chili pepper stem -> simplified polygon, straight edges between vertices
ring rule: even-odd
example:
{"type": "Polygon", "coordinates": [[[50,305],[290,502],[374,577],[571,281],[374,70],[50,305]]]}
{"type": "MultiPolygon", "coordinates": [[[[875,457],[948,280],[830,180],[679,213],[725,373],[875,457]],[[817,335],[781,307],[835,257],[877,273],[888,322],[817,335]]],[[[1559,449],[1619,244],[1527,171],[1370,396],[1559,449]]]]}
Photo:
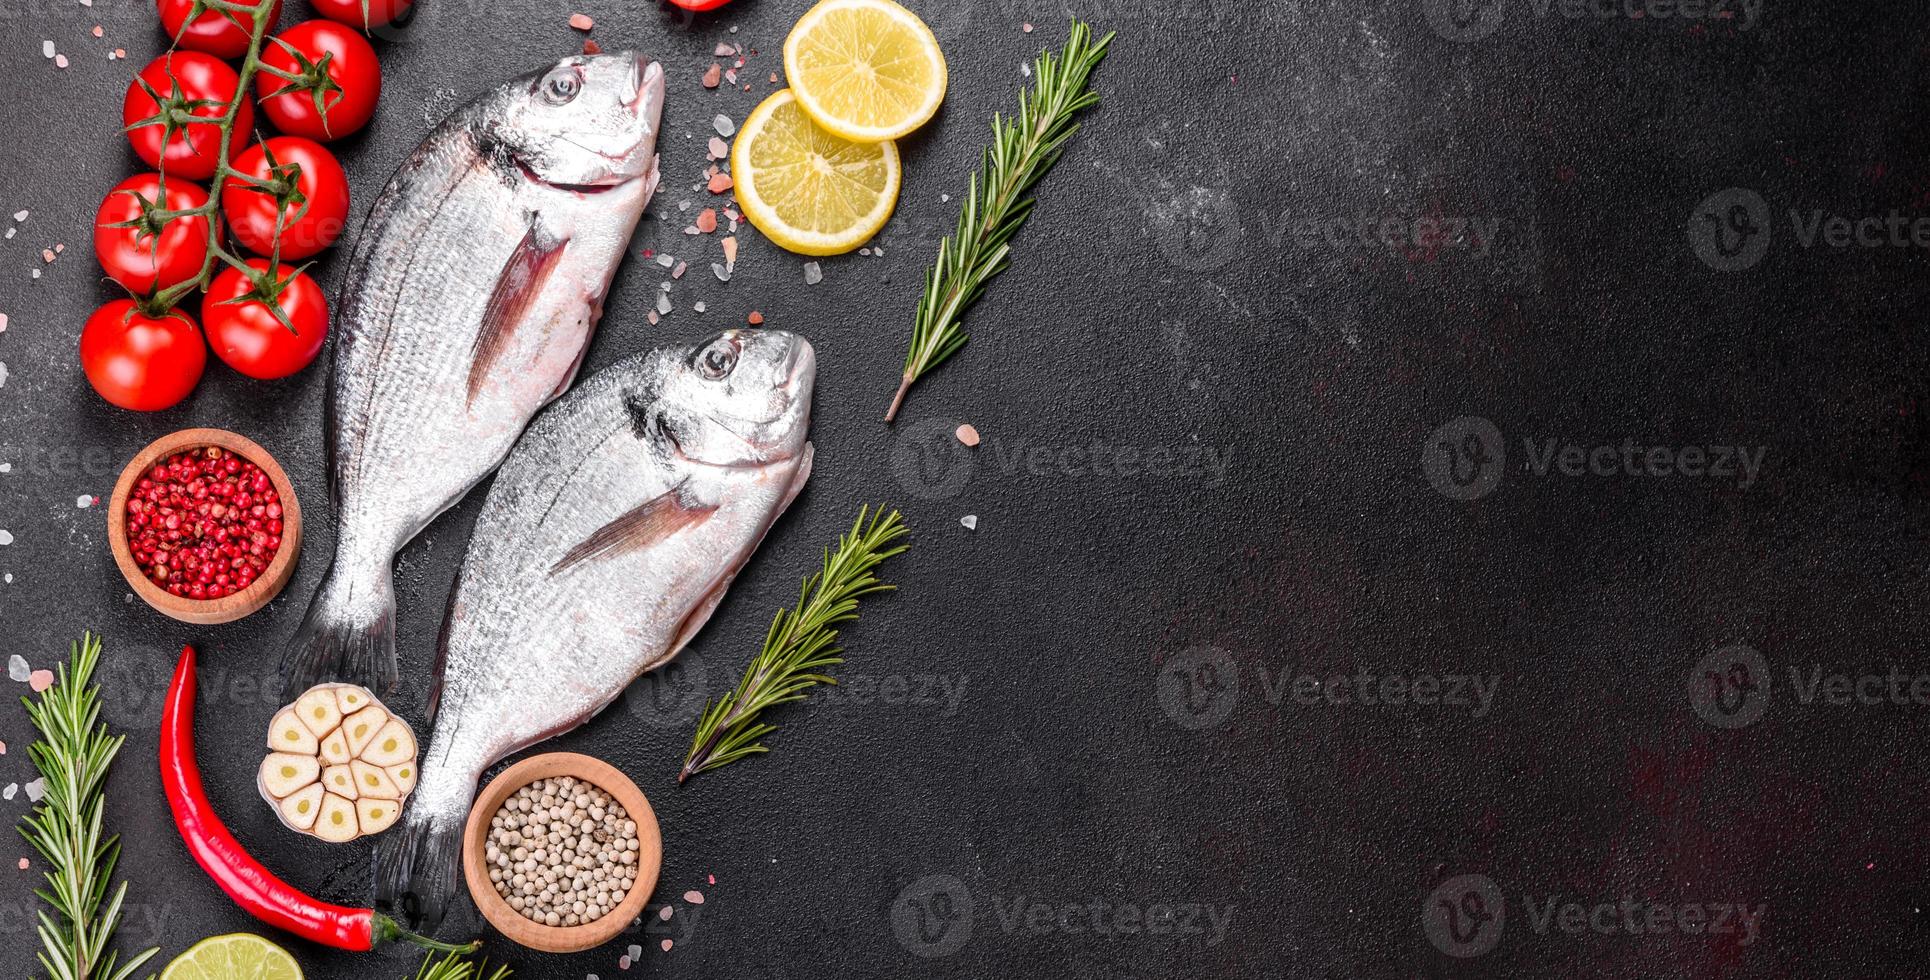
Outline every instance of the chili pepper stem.
{"type": "Polygon", "coordinates": [[[407,942],[430,951],[466,955],[477,951],[481,946],[481,940],[474,940],[461,944],[445,943],[407,930],[394,920],[377,912],[373,918],[373,946],[379,946],[386,942],[395,941],[407,942]]]}

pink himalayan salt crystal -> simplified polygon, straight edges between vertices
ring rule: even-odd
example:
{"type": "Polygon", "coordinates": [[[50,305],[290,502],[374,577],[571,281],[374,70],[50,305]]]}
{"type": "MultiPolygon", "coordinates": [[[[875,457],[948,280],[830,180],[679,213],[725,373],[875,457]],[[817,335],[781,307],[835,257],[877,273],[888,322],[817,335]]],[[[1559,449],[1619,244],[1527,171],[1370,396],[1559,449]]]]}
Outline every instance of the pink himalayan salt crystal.
{"type": "Polygon", "coordinates": [[[35,693],[43,692],[52,686],[54,682],[54,675],[52,671],[45,669],[33,671],[29,678],[30,687],[35,693]]]}
{"type": "Polygon", "coordinates": [[[702,893],[695,890],[690,890],[685,893],[683,897],[686,902],[695,905],[701,905],[704,901],[704,897],[702,893]]]}
{"type": "MultiPolygon", "coordinates": [[[[673,945],[673,941],[670,939],[663,939],[660,944],[662,951],[669,952],[673,945]]],[[[24,858],[23,860],[23,868],[24,866],[24,858]]]]}
{"type": "Polygon", "coordinates": [[[594,26],[594,20],[587,15],[580,13],[573,13],[569,19],[569,26],[574,29],[581,31],[590,31],[594,26]]]}
{"type": "Polygon", "coordinates": [[[26,870],[29,866],[29,860],[23,856],[18,862],[18,868],[21,870],[26,870]]]}
{"type": "Polygon", "coordinates": [[[665,905],[660,909],[659,916],[660,920],[666,921],[670,919],[674,911],[671,906],[665,905]]]}

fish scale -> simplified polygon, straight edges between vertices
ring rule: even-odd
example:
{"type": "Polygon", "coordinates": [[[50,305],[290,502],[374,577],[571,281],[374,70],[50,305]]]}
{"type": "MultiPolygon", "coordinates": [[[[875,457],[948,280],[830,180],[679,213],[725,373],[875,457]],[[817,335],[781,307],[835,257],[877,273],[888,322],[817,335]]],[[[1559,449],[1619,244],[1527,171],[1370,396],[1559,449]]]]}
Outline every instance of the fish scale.
{"type": "Polygon", "coordinates": [[[816,355],[802,338],[780,331],[731,330],[698,345],[634,355],[587,379],[531,425],[493,482],[475,526],[447,612],[438,657],[438,687],[430,701],[434,724],[405,825],[385,839],[377,855],[378,902],[432,929],[455,893],[458,839],[484,769],[516,751],[581,724],[614,701],[634,678],[672,658],[704,623],[732,580],[809,477],[813,452],[807,440],[816,355]]]}
{"type": "Polygon", "coordinates": [[[333,678],[388,692],[395,686],[393,559],[401,547],[496,468],[534,414],[568,387],[587,349],[604,296],[657,183],[656,148],[664,88],[660,67],[627,53],[567,58],[543,71],[513,79],[459,109],[414,149],[373,207],[350,262],[337,328],[326,416],[337,535],[334,559],[283,662],[288,684],[296,691],[333,678]]]}

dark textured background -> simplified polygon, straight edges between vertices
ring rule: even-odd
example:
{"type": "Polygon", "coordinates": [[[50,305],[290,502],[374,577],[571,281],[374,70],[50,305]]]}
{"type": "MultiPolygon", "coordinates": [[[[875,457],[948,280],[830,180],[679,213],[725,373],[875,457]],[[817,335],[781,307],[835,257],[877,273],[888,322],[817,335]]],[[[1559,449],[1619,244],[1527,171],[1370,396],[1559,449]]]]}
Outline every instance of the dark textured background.
{"type": "MultiPolygon", "coordinates": [[[[808,288],[796,259],[747,232],[735,280],[718,284],[694,261],[662,326],[643,321],[661,271],[633,260],[621,274],[588,366],[740,321],[751,308],[813,339],[820,354],[814,479],[681,663],[553,745],[610,758],[652,796],[667,842],[659,900],[678,911],[589,954],[550,958],[491,943],[530,980],[615,975],[624,944],[646,947],[633,972],[670,976],[1912,976],[1923,971],[1924,703],[1806,698],[1790,677],[1926,671],[1921,550],[1929,480],[1923,247],[1806,244],[1789,216],[1930,217],[1923,6],[1778,3],[1724,17],[1505,3],[1070,0],[1070,9],[1122,34],[1099,79],[1106,100],[1050,181],[1009,272],[975,313],[972,345],[917,389],[897,430],[881,425],[922,271],[996,111],[1013,103],[1023,61],[1064,32],[1060,0],[922,3],[953,65],[946,110],[905,146],[907,182],[881,258],[835,258],[808,288]],[[904,586],[851,629],[846,690],[782,712],[772,755],[675,787],[695,707],[730,684],[823,545],[875,498],[904,506],[916,543],[886,571],[904,586]],[[1586,448],[1744,446],[1764,454],[1756,478],[1534,471],[1548,440],[1586,448]],[[1628,897],[1668,911],[1727,902],[1762,909],[1756,933],[1636,935],[1617,915],[1575,935],[1536,920],[1550,899],[1591,906],[1628,897]],[[1408,683],[1477,675],[1499,687],[1489,708],[1295,699],[1292,680],[1364,673],[1408,683]],[[1738,710],[1692,710],[1689,683],[1709,672],[1755,681],[1738,710]],[[1172,932],[1093,933],[1094,904],[1108,921],[1175,908],[1172,932]],[[1468,892],[1505,904],[1504,920],[1450,936],[1468,892]],[[974,454],[948,449],[946,420],[972,420],[988,439],[974,454]],[[1377,233],[1427,218],[1455,233],[1389,245],[1377,233]],[[1447,465],[1490,493],[1463,501],[1447,465]]],[[[0,250],[0,463],[2,646],[45,666],[84,628],[107,636],[108,719],[130,735],[106,816],[128,840],[129,940],[176,953],[204,935],[256,928],[192,866],[166,820],[152,761],[159,692],[181,642],[204,645],[201,755],[215,800],[240,836],[292,881],[338,901],[367,900],[367,844],[333,848],[284,832],[253,791],[256,745],[279,696],[260,690],[327,560],[318,368],[279,385],[248,382],[216,362],[188,404],[152,417],[113,410],[88,391],[73,354],[81,318],[109,296],[86,249],[94,205],[135,164],[116,128],[123,85],[161,43],[148,3],[0,0],[0,213],[33,212],[0,250]],[[79,509],[146,440],[185,425],[223,425],[261,440],[289,467],[310,518],[304,558],[286,595],[243,624],[190,630],[133,603],[107,555],[102,509],[79,509]],[[75,61],[63,72],[39,56],[47,37],[75,61]],[[39,248],[69,246],[36,282],[39,248]]],[[[713,113],[748,113],[804,0],[745,0],[693,21],[647,3],[427,1],[420,23],[381,46],[387,91],[373,128],[341,145],[360,213],[411,144],[458,99],[578,46],[566,15],[592,13],[604,46],[635,45],[669,65],[663,188],[635,245],[692,254],[683,226],[713,113]],[[704,92],[696,79],[731,24],[749,47],[751,91],[704,92]]],[[[405,687],[390,703],[419,716],[433,634],[481,496],[474,494],[408,548],[398,563],[405,687]]],[[[0,962],[26,973],[34,880],[1,851],[0,962]]],[[[359,958],[290,942],[312,978],[401,977],[408,960],[359,958]]],[[[30,778],[24,714],[0,706],[0,784],[30,778]]],[[[318,267],[337,286],[341,251],[318,267]]]]}

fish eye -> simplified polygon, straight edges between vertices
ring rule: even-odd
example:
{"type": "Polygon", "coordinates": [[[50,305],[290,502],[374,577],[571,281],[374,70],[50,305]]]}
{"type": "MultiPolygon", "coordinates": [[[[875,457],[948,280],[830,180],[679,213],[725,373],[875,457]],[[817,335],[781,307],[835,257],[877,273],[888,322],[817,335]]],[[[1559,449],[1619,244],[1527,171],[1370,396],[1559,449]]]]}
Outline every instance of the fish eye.
{"type": "Polygon", "coordinates": [[[736,365],[738,358],[738,351],[735,345],[728,340],[720,338],[699,352],[697,367],[704,376],[712,380],[720,380],[729,375],[736,365]]]}
{"type": "Polygon", "coordinates": [[[568,103],[576,97],[581,87],[581,80],[574,68],[566,65],[554,69],[543,78],[540,84],[540,91],[545,100],[551,104],[560,106],[568,103]]]}

